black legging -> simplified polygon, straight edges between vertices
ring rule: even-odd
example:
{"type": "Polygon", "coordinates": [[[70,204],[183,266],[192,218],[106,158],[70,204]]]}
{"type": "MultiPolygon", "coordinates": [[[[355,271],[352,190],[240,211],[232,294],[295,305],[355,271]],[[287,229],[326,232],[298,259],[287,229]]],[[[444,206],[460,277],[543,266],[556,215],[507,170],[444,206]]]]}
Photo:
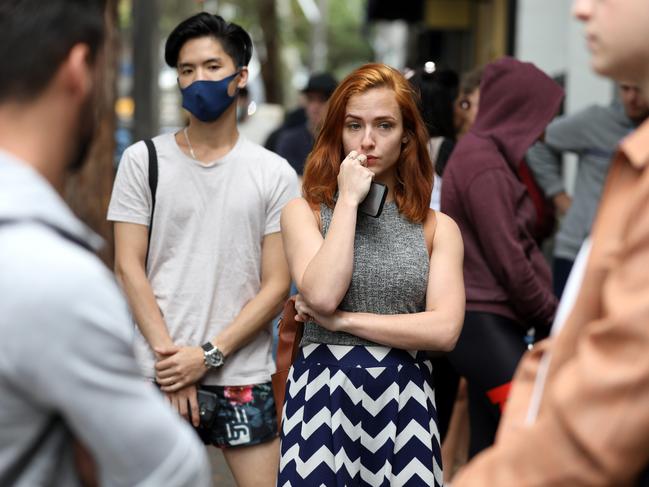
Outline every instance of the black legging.
{"type": "Polygon", "coordinates": [[[560,299],[571,271],[574,264],[574,260],[558,257],[554,257],[553,262],[552,277],[553,275],[553,289],[556,296],[560,299]]]}
{"type": "Polygon", "coordinates": [[[437,425],[442,443],[445,440],[453,411],[457,395],[460,377],[456,370],[450,362],[448,356],[446,355],[432,358],[436,405],[437,416],[438,420],[437,425]]]}
{"type": "Polygon", "coordinates": [[[449,354],[449,360],[459,374],[467,379],[470,423],[470,435],[469,458],[493,444],[500,417],[502,405],[507,396],[508,388],[516,368],[526,348],[525,340],[526,331],[521,325],[510,319],[490,313],[466,311],[463,329],[454,351],[449,354]]]}

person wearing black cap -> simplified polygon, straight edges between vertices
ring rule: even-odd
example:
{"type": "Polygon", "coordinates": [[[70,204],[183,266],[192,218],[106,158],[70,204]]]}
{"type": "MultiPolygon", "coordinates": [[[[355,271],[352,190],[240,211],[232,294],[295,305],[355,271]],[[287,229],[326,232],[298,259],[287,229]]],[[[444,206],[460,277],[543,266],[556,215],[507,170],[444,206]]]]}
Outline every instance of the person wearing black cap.
{"type": "Polygon", "coordinates": [[[315,136],[326,112],[328,100],[333,93],[337,86],[337,81],[330,73],[317,73],[310,77],[306,86],[302,91],[305,97],[305,108],[307,119],[305,123],[287,130],[280,134],[277,141],[276,152],[287,160],[300,176],[303,174],[304,166],[307,157],[313,147],[315,136]]]}

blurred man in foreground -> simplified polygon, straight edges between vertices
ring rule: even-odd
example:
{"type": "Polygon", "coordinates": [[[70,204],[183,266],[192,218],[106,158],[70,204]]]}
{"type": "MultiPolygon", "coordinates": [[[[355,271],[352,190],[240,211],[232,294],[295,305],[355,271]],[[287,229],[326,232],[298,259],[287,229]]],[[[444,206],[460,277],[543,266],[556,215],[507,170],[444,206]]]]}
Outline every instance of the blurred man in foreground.
{"type": "Polygon", "coordinates": [[[94,94],[101,85],[98,69],[103,36],[103,2],[96,0],[2,0],[0,7],[0,102],[0,486],[74,486],[81,482],[74,461],[74,444],[83,444],[96,468],[96,482],[111,486],[157,485],[174,486],[207,486],[210,478],[206,455],[193,431],[166,406],[153,387],[142,380],[131,349],[132,327],[127,307],[112,276],[93,253],[101,241],[73,215],[60,196],[68,171],[81,167],[94,131],[94,94]]]}

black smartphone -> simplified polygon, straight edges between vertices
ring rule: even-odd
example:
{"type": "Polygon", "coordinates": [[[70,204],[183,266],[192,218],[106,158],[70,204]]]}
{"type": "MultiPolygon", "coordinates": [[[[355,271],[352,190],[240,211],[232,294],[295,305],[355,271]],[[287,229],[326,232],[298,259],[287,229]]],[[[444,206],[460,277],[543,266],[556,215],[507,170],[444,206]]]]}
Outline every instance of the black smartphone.
{"type": "Polygon", "coordinates": [[[359,206],[359,210],[366,215],[376,218],[380,216],[388,193],[388,187],[381,183],[372,182],[369,192],[359,206]]]}

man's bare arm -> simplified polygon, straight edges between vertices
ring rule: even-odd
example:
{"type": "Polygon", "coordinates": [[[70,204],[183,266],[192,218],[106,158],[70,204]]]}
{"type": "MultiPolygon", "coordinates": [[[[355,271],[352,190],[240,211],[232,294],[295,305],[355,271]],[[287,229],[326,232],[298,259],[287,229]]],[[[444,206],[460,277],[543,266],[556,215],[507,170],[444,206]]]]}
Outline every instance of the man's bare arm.
{"type": "Polygon", "coordinates": [[[154,296],[152,288],[146,275],[145,262],[148,243],[148,227],[132,223],[115,222],[114,226],[115,244],[115,272],[118,280],[126,295],[138,327],[152,349],[171,346],[173,343],[154,296]]]}

